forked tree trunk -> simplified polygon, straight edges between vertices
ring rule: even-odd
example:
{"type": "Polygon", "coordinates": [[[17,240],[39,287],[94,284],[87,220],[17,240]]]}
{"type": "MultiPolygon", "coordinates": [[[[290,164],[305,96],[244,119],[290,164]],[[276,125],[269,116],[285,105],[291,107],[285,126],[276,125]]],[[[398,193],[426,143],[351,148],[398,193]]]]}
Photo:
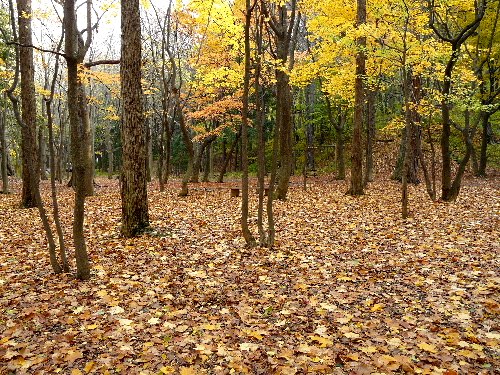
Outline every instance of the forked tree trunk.
{"type": "MultiPolygon", "coordinates": [[[[79,50],[78,33],[76,18],[75,0],[65,0],[64,7],[65,49],[65,55],[67,66],[68,94],[68,109],[71,134],[72,178],[75,189],[75,198],[73,224],[73,237],[78,279],[85,280],[90,278],[90,266],[84,234],[84,227],[85,197],[87,196],[86,181],[89,177],[91,168],[89,160],[90,144],[90,129],[86,111],[87,105],[85,91],[78,74],[78,65],[82,60],[86,50],[79,50]]],[[[90,180],[92,186],[92,178],[90,180]]]]}

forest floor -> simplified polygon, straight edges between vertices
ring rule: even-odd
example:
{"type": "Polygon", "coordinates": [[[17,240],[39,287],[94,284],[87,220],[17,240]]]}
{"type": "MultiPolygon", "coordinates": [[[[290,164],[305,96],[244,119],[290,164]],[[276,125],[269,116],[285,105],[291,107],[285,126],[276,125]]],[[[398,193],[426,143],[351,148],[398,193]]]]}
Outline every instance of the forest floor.
{"type": "MultiPolygon", "coordinates": [[[[246,249],[240,233],[239,210],[240,198],[230,198],[229,185],[197,184],[188,197],[178,198],[175,184],[161,194],[153,183],[148,191],[152,232],[135,239],[119,238],[120,198],[117,181],[99,178],[95,196],[86,201],[86,237],[92,265],[91,281],[77,282],[72,274],[52,275],[44,235],[36,209],[19,209],[19,182],[13,184],[17,194],[0,196],[0,374],[375,374],[410,373],[437,374],[499,374],[500,362],[500,176],[483,179],[466,178],[457,203],[431,203],[422,185],[410,188],[411,218],[404,222],[400,217],[400,185],[385,179],[370,184],[365,195],[357,199],[344,195],[348,184],[327,177],[311,179],[306,193],[298,181],[290,187],[288,201],[275,203],[276,245],[273,249],[262,248],[246,249]]],[[[71,243],[72,190],[64,186],[58,191],[67,243],[71,243]]],[[[256,233],[256,195],[251,191],[251,228],[256,233]]],[[[48,184],[43,183],[44,197],[49,202],[48,184]]]]}

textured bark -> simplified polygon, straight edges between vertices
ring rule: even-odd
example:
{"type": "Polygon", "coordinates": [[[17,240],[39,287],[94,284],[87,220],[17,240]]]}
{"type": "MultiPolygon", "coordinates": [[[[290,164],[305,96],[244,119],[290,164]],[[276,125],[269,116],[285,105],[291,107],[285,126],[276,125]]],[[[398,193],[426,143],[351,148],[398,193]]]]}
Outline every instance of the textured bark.
{"type": "MultiPolygon", "coordinates": [[[[36,110],[35,93],[34,74],[33,49],[28,47],[19,47],[19,63],[21,78],[21,85],[20,89],[22,121],[23,125],[21,129],[22,178],[23,182],[22,189],[22,206],[26,208],[32,207],[36,207],[36,188],[33,184],[38,184],[39,174],[36,135],[36,110]],[[31,176],[31,170],[36,174],[31,176]]],[[[17,0],[17,6],[18,14],[19,42],[22,45],[32,45],[31,16],[26,17],[25,15],[31,15],[31,0],[17,0]]]]}
{"type": "Polygon", "coordinates": [[[242,155],[242,192],[241,215],[241,226],[243,236],[247,245],[251,247],[255,246],[255,240],[248,226],[249,204],[248,189],[249,191],[248,168],[248,117],[249,99],[250,77],[250,29],[252,13],[252,9],[250,4],[250,0],[246,0],[244,36],[244,48],[245,52],[244,57],[244,79],[242,101],[242,129],[241,133],[242,147],[241,151],[242,155]]]}
{"type": "Polygon", "coordinates": [[[90,278],[90,266],[84,234],[84,209],[85,198],[87,194],[85,180],[89,176],[90,165],[88,155],[90,148],[89,138],[90,134],[86,113],[86,98],[84,88],[78,76],[78,64],[82,61],[85,54],[85,48],[79,38],[76,19],[75,0],[66,0],[64,4],[65,54],[67,69],[68,91],[68,107],[71,137],[72,181],[75,188],[75,199],[73,223],[73,241],[74,245],[78,279],[85,280],[90,278]]]}
{"type": "MultiPolygon", "coordinates": [[[[279,133],[279,142],[280,166],[275,194],[277,199],[284,200],[286,199],[290,179],[293,169],[293,149],[292,138],[293,126],[292,107],[293,103],[291,90],[288,74],[282,69],[275,69],[276,85],[276,124],[275,128],[279,133]]],[[[296,0],[292,0],[278,4],[269,4],[273,11],[270,14],[265,2],[261,2],[265,15],[268,16],[268,23],[272,32],[276,48],[276,58],[284,66],[290,68],[293,64],[293,58],[294,48],[291,48],[292,43],[296,38],[297,32],[296,32],[300,17],[296,17],[297,8],[297,4],[296,0]]]]}
{"type": "MultiPolygon", "coordinates": [[[[365,97],[364,78],[366,74],[366,56],[364,50],[366,47],[366,37],[361,36],[357,38],[356,42],[358,50],[356,54],[355,98],[354,113],[353,130],[351,148],[351,176],[349,194],[353,196],[358,196],[364,194],[363,179],[363,166],[362,168],[363,155],[362,134],[364,119],[364,105],[365,97]]],[[[356,24],[358,27],[366,23],[366,0],[357,0],[357,19],[356,24]]]]}
{"type": "Polygon", "coordinates": [[[141,79],[141,31],[139,4],[139,0],[121,0],[121,23],[122,37],[120,75],[121,79],[122,110],[121,121],[121,135],[123,151],[123,160],[121,184],[122,212],[122,224],[121,233],[126,237],[131,237],[141,234],[149,225],[147,190],[147,175],[146,170],[147,154],[145,138],[145,125],[143,113],[141,79]]]}

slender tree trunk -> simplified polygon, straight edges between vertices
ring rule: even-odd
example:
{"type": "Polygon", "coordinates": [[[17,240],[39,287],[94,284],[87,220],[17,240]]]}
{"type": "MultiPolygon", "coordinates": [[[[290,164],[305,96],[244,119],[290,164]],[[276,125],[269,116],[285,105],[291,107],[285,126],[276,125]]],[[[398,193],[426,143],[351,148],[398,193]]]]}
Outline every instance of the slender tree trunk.
{"type": "Polygon", "coordinates": [[[364,185],[366,186],[368,182],[372,182],[374,178],[373,155],[373,148],[375,140],[376,116],[376,108],[375,103],[376,95],[376,91],[370,88],[367,92],[367,101],[366,105],[367,109],[366,134],[365,162],[364,185]]]}
{"type": "Polygon", "coordinates": [[[316,84],[311,82],[306,88],[306,107],[307,117],[306,140],[306,145],[307,149],[306,154],[307,159],[306,161],[307,169],[311,171],[315,171],[315,166],[314,133],[315,129],[314,118],[314,110],[316,99],[315,93],[316,91],[316,84]]]}
{"type": "Polygon", "coordinates": [[[45,141],[43,128],[41,125],[38,130],[38,144],[39,156],[40,172],[40,176],[41,180],[46,180],[48,179],[45,160],[46,158],[46,143],[45,141]]]}
{"type": "Polygon", "coordinates": [[[222,167],[217,182],[222,183],[228,167],[232,159],[232,156],[235,151],[241,135],[241,129],[239,129],[239,130],[236,134],[235,138],[228,153],[227,154],[222,167]]]}
{"type": "Polygon", "coordinates": [[[486,176],[487,156],[487,148],[490,141],[489,126],[489,114],[486,112],[481,112],[481,121],[482,131],[481,144],[479,164],[478,172],[478,176],[484,177],[486,176]]]}
{"type": "Polygon", "coordinates": [[[147,173],[146,168],[147,162],[146,133],[143,109],[141,79],[141,29],[139,0],[121,0],[121,21],[122,39],[120,73],[121,80],[122,110],[121,127],[123,154],[121,189],[122,207],[122,224],[121,233],[126,237],[132,237],[141,234],[149,225],[147,189],[147,173]]]}
{"type": "MultiPolygon", "coordinates": [[[[364,194],[362,160],[363,162],[362,132],[364,120],[364,105],[365,97],[364,78],[366,74],[366,56],[364,50],[366,47],[366,37],[362,36],[357,38],[356,42],[358,50],[356,54],[355,98],[354,111],[353,131],[351,149],[351,175],[350,188],[348,193],[353,196],[358,196],[364,194]]],[[[366,0],[357,0],[357,18],[356,25],[359,27],[366,23],[366,0]]]]}
{"type": "Polygon", "coordinates": [[[85,210],[84,206],[87,193],[85,182],[89,175],[90,168],[88,154],[90,149],[88,120],[85,124],[86,116],[86,98],[83,86],[78,76],[78,65],[81,58],[77,49],[78,35],[76,20],[75,0],[65,0],[64,7],[65,45],[65,55],[67,66],[68,94],[68,109],[71,134],[72,177],[75,188],[75,199],[73,223],[73,237],[78,279],[85,280],[90,278],[90,266],[84,234],[84,216],[85,210]]]}
{"type": "Polygon", "coordinates": [[[204,182],[209,182],[209,178],[211,170],[211,158],[212,150],[211,152],[213,142],[209,142],[205,149],[205,157],[204,174],[202,180],[204,182]]]}
{"type": "Polygon", "coordinates": [[[10,193],[8,174],[8,149],[6,135],[6,111],[7,101],[6,94],[4,94],[3,103],[3,108],[2,112],[0,116],[0,136],[1,158],[1,162],[2,184],[2,191],[5,195],[10,193]]]}
{"type": "Polygon", "coordinates": [[[180,126],[183,140],[188,153],[188,164],[187,169],[182,180],[181,190],[178,195],[181,196],[188,196],[188,183],[191,179],[193,174],[195,153],[194,146],[190,136],[182,109],[179,96],[178,91],[173,91],[176,98],[176,104],[179,117],[180,126]]]}
{"type": "Polygon", "coordinates": [[[113,144],[111,134],[111,130],[112,126],[111,122],[108,122],[105,127],[105,133],[106,151],[108,158],[108,164],[107,169],[108,179],[112,179],[113,178],[114,166],[114,155],[113,144]]]}

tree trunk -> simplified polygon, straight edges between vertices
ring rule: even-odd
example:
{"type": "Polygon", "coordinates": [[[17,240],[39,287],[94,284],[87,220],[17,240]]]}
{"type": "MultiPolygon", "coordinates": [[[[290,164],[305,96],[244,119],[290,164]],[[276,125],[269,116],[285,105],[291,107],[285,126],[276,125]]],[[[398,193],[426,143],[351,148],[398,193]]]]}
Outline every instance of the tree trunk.
{"type": "Polygon", "coordinates": [[[88,119],[86,111],[86,98],[83,86],[78,76],[78,63],[83,60],[82,52],[78,50],[78,32],[76,20],[75,0],[65,0],[64,7],[65,47],[65,55],[67,67],[68,90],[67,88],[69,120],[71,131],[72,181],[75,188],[75,199],[73,225],[73,237],[78,279],[85,280],[90,278],[90,267],[84,234],[84,205],[87,192],[85,182],[89,175],[90,166],[88,154],[90,150],[88,119]]]}
{"type": "Polygon", "coordinates": [[[141,29],[139,0],[121,0],[121,28],[122,32],[121,59],[120,70],[122,103],[121,133],[123,152],[122,178],[121,183],[122,213],[122,224],[121,233],[126,237],[132,237],[141,234],[149,225],[147,189],[147,175],[146,171],[147,153],[145,135],[145,123],[143,114],[141,76],[141,29]]]}
{"type": "Polygon", "coordinates": [[[372,182],[374,177],[373,164],[373,148],[375,140],[376,120],[376,105],[375,107],[376,92],[372,89],[367,90],[367,101],[366,105],[367,109],[366,134],[365,164],[364,183],[365,187],[368,182],[372,182]]]}
{"type": "Polygon", "coordinates": [[[114,155],[113,144],[111,134],[111,130],[112,126],[111,122],[107,122],[109,123],[105,126],[105,135],[106,151],[108,158],[108,164],[107,169],[108,179],[112,179],[113,178],[114,166],[114,155]]]}
{"type": "MultiPolygon", "coordinates": [[[[23,125],[21,129],[22,178],[23,182],[22,189],[22,206],[26,208],[32,207],[36,207],[36,187],[32,184],[36,182],[38,187],[39,173],[39,166],[36,137],[36,110],[33,55],[33,49],[29,47],[19,47],[19,63],[21,78],[21,108],[23,125]],[[33,171],[35,175],[31,176],[29,171],[33,171]]],[[[19,36],[19,43],[22,45],[32,45],[31,12],[31,0],[17,0],[19,36]]]]}
{"type": "Polygon", "coordinates": [[[209,182],[209,178],[211,170],[212,151],[212,146],[213,142],[209,142],[209,143],[206,148],[205,157],[204,174],[202,180],[204,182],[209,182]]]}
{"type": "Polygon", "coordinates": [[[306,104],[307,119],[306,138],[306,145],[307,149],[306,154],[307,159],[306,161],[307,169],[311,171],[315,171],[315,163],[314,140],[315,125],[314,122],[314,110],[316,99],[315,92],[316,94],[316,84],[311,82],[306,88],[305,96],[306,104]]]}
{"type": "Polygon", "coordinates": [[[487,155],[487,147],[490,142],[491,138],[489,130],[489,113],[485,112],[481,112],[481,117],[482,133],[481,142],[480,157],[479,161],[478,176],[486,177],[487,155]]]}
{"type": "Polygon", "coordinates": [[[227,154],[222,167],[217,182],[222,183],[228,167],[232,159],[232,156],[236,149],[241,133],[241,129],[239,129],[239,130],[236,134],[235,138],[228,153],[227,154]]]}
{"type": "Polygon", "coordinates": [[[248,194],[249,187],[248,164],[248,117],[249,99],[250,77],[250,30],[252,11],[250,0],[246,0],[244,36],[245,53],[244,58],[244,81],[242,99],[242,127],[241,134],[242,146],[241,150],[242,156],[242,192],[241,215],[241,226],[243,236],[247,245],[251,247],[255,246],[255,240],[248,226],[249,204],[249,198],[248,194]]]}
{"type": "Polygon", "coordinates": [[[46,166],[46,143],[45,141],[43,128],[41,125],[38,130],[38,144],[39,156],[40,172],[40,176],[41,180],[46,180],[48,179],[46,166]]]}
{"type": "MultiPolygon", "coordinates": [[[[365,90],[363,81],[366,74],[366,56],[364,50],[366,47],[366,37],[362,36],[357,38],[356,43],[358,49],[356,55],[355,100],[354,111],[353,131],[351,149],[351,175],[350,188],[348,193],[353,196],[358,196],[364,194],[362,160],[363,162],[363,151],[362,132],[364,120],[364,113],[365,90]]],[[[357,0],[357,16],[356,25],[359,27],[366,23],[366,0],[357,0]]]]}
{"type": "Polygon", "coordinates": [[[2,112],[0,116],[0,137],[1,159],[2,186],[2,193],[7,194],[11,193],[10,192],[8,174],[8,151],[6,135],[6,110],[7,104],[6,100],[6,96],[4,93],[3,108],[2,112]]]}
{"type": "Polygon", "coordinates": [[[292,138],[292,98],[288,75],[282,70],[276,71],[276,85],[277,95],[276,114],[277,128],[279,129],[280,149],[280,166],[277,180],[276,193],[276,199],[285,200],[287,195],[290,179],[292,172],[293,157],[292,138]]]}

